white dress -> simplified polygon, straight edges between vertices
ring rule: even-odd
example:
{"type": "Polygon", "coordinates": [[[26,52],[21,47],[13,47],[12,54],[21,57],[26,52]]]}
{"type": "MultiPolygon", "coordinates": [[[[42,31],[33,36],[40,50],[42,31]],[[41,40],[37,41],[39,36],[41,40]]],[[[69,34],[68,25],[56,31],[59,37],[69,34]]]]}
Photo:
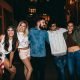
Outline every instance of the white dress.
{"type": "Polygon", "coordinates": [[[18,48],[20,49],[19,54],[19,55],[21,59],[26,59],[24,58],[30,57],[30,48],[28,48],[29,46],[28,36],[24,36],[22,32],[19,32],[17,33],[19,44],[18,48]],[[28,49],[23,49],[26,48],[28,49]]]}

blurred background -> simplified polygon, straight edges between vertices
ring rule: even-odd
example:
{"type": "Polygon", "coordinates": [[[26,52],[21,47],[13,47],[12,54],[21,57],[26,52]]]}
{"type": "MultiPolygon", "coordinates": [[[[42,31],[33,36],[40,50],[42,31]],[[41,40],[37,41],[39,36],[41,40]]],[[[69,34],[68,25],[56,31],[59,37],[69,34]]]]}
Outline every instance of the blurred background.
{"type": "Polygon", "coordinates": [[[29,21],[31,26],[33,25],[31,25],[33,21],[32,22],[32,18],[34,18],[34,15],[37,14],[40,16],[44,17],[48,23],[51,20],[56,21],[60,26],[65,27],[66,23],[69,21],[74,21],[74,22],[77,26],[80,22],[80,0],[0,0],[0,30],[4,32],[5,27],[6,27],[14,22],[17,23],[21,20],[23,20],[24,19],[29,21]]]}

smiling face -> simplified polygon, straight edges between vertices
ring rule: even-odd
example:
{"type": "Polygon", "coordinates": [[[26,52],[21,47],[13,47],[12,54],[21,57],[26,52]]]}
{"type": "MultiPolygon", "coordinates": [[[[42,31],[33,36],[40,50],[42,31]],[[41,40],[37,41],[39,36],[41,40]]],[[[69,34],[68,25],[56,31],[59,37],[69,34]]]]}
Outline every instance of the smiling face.
{"type": "Polygon", "coordinates": [[[25,23],[21,23],[23,24],[20,24],[19,29],[20,32],[25,32],[26,28],[27,27],[25,23]]]}
{"type": "Polygon", "coordinates": [[[28,22],[24,20],[22,21],[20,21],[17,27],[17,31],[25,34],[26,33],[28,33],[28,22]]]}
{"type": "Polygon", "coordinates": [[[67,28],[69,32],[72,32],[74,28],[74,24],[72,23],[68,23],[68,24],[67,28]]]}
{"type": "Polygon", "coordinates": [[[52,24],[50,28],[51,32],[52,31],[56,30],[57,27],[56,24],[52,24]]]}
{"type": "Polygon", "coordinates": [[[8,28],[7,33],[9,37],[13,37],[14,36],[14,32],[13,28],[8,28]]]}
{"type": "Polygon", "coordinates": [[[45,20],[43,19],[39,21],[38,20],[38,24],[40,29],[44,29],[46,25],[45,20]]]}

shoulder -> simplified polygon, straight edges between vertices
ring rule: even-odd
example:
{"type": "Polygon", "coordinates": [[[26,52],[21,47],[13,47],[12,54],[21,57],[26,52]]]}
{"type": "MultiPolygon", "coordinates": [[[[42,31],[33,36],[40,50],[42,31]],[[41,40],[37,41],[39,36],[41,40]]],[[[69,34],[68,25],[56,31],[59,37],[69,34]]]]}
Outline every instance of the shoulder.
{"type": "Polygon", "coordinates": [[[66,35],[67,37],[68,32],[69,31],[63,33],[64,38],[66,35]]]}
{"type": "Polygon", "coordinates": [[[43,31],[41,32],[48,33],[48,31],[44,30],[40,30],[43,31]]]}
{"type": "Polygon", "coordinates": [[[65,28],[59,28],[58,30],[62,32],[66,32],[68,30],[65,28]]]}
{"type": "Polygon", "coordinates": [[[5,37],[5,35],[3,33],[1,36],[1,39],[4,39],[5,37]]]}
{"type": "Polygon", "coordinates": [[[30,28],[30,32],[32,30],[36,30],[36,28],[30,28]]]}

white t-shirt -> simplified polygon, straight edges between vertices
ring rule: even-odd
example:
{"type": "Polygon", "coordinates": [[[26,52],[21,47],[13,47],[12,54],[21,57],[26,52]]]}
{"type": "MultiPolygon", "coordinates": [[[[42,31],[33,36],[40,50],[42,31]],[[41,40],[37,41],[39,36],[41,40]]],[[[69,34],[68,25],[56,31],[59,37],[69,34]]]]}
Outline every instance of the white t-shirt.
{"type": "Polygon", "coordinates": [[[55,56],[59,56],[64,55],[66,54],[67,48],[66,43],[63,36],[63,33],[67,31],[67,30],[63,28],[59,28],[58,30],[54,31],[48,31],[49,39],[51,50],[51,54],[55,56]]]}
{"type": "MultiPolygon", "coordinates": [[[[8,52],[11,52],[12,50],[12,40],[9,40],[9,45],[8,52]]],[[[16,45],[15,43],[14,45],[16,45]]]]}
{"type": "Polygon", "coordinates": [[[9,40],[9,47],[7,52],[4,48],[4,36],[0,43],[0,56],[1,54],[0,58],[2,59],[2,62],[4,62],[5,56],[5,54],[9,54],[12,50],[12,40],[9,40]]]}
{"type": "Polygon", "coordinates": [[[19,42],[19,44],[18,48],[24,48],[29,46],[28,36],[24,36],[24,33],[20,32],[17,33],[17,34],[19,42]]]}
{"type": "MultiPolygon", "coordinates": [[[[4,40],[5,36],[3,36],[0,43],[0,52],[4,53],[2,54],[7,54],[11,52],[6,51],[4,48],[4,43],[5,45],[4,40]]],[[[12,44],[9,43],[9,45],[12,45],[12,44]]],[[[12,46],[11,49],[12,51],[12,46]]],[[[9,47],[10,47],[11,46],[9,46],[9,47]]]]}

